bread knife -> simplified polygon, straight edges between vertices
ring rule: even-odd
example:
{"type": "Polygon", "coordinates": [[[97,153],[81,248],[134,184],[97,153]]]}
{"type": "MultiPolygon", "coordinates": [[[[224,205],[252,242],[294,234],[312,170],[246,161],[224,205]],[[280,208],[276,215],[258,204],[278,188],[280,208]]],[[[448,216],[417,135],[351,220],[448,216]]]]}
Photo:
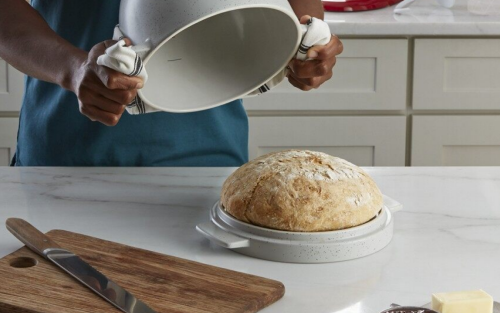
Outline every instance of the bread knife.
{"type": "Polygon", "coordinates": [[[120,310],[126,313],[157,313],[143,302],[98,271],[72,252],[62,248],[55,242],[30,224],[24,220],[16,218],[9,218],[6,223],[7,229],[18,239],[35,252],[53,263],[80,282],[120,310]]]}

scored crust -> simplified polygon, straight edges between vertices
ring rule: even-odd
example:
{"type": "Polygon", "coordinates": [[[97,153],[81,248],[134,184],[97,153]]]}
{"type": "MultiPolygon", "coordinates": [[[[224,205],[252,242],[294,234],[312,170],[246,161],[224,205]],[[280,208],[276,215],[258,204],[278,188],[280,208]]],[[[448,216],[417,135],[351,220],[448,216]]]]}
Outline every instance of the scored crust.
{"type": "Polygon", "coordinates": [[[272,229],[302,232],[312,232],[338,230],[360,225],[374,218],[383,206],[382,194],[373,179],[363,170],[350,162],[324,153],[302,150],[287,150],[262,156],[243,165],[227,178],[223,185],[221,195],[221,205],[225,211],[237,219],[245,222],[272,229]]]}

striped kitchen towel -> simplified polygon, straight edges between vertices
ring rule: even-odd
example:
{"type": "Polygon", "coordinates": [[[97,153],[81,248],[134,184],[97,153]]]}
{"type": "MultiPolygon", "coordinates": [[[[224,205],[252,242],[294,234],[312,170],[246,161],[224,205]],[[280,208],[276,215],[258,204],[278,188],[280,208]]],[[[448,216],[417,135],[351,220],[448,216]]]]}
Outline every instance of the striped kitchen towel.
{"type": "MultiPolygon", "coordinates": [[[[304,25],[302,25],[302,41],[300,45],[295,58],[304,61],[307,59],[306,55],[310,48],[314,46],[320,46],[328,44],[331,39],[331,33],[328,24],[322,20],[313,17],[304,25]]],[[[258,89],[250,93],[248,96],[256,96],[264,93],[272,89],[284,80],[289,69],[287,67],[258,89]]]]}
{"type": "MultiPolygon", "coordinates": [[[[106,49],[105,54],[100,56],[97,61],[97,65],[105,66],[112,69],[130,76],[136,76],[142,78],[145,84],[148,79],[148,75],[143,63],[141,56],[131,47],[126,45],[124,39],[123,41],[124,36],[119,27],[119,25],[117,25],[114,30],[113,40],[119,40],[116,44],[106,49]]],[[[133,115],[159,111],[155,109],[148,106],[141,100],[139,96],[134,97],[136,98],[125,108],[129,113],[133,115]]]]}
{"type": "MultiPolygon", "coordinates": [[[[131,47],[126,47],[123,38],[123,34],[118,25],[115,27],[113,39],[119,41],[113,46],[108,48],[104,54],[98,58],[97,63],[128,75],[142,77],[146,83],[148,77],[140,55],[131,47]]],[[[317,18],[311,18],[305,25],[301,25],[303,39],[296,55],[297,59],[305,61],[307,52],[311,47],[319,45],[325,45],[331,40],[331,33],[327,23],[317,18]]],[[[281,71],[273,78],[256,90],[247,95],[247,97],[263,94],[276,86],[284,80],[287,75],[288,67],[281,71]]],[[[133,115],[156,112],[161,110],[147,105],[138,96],[126,108],[128,112],[133,115]]]]}

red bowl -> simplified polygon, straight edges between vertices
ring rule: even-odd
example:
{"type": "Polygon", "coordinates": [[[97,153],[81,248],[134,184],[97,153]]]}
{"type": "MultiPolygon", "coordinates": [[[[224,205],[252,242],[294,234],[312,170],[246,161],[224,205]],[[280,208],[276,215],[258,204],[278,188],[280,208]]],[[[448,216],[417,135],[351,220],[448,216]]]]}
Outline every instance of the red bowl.
{"type": "Polygon", "coordinates": [[[363,11],[370,10],[379,9],[396,4],[403,0],[323,0],[324,9],[328,11],[343,12],[363,11]]]}

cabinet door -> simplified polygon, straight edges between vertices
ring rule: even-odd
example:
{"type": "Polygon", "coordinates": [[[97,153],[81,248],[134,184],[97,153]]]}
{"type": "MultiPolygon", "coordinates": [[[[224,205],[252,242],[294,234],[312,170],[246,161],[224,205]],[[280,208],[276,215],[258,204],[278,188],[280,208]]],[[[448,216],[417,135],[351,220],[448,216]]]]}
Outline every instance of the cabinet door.
{"type": "Polygon", "coordinates": [[[344,51],[338,58],[334,71],[334,77],[322,85],[319,89],[305,92],[295,88],[286,79],[280,85],[263,95],[244,99],[245,108],[250,111],[255,110],[404,110],[406,106],[408,40],[403,39],[343,39],[344,51]]]}
{"type": "Polygon", "coordinates": [[[500,166],[500,116],[415,116],[413,122],[412,159],[411,163],[415,166],[500,166]]]}
{"type": "Polygon", "coordinates": [[[471,110],[483,110],[500,109],[500,39],[417,39],[415,45],[414,88],[413,105],[416,110],[450,110],[454,109],[471,110]]]}
{"type": "Polygon", "coordinates": [[[359,166],[405,166],[405,158],[406,117],[250,117],[250,131],[249,146],[251,159],[270,152],[291,149],[305,149],[324,152],[345,159],[359,166]]]}
{"type": "Polygon", "coordinates": [[[5,111],[15,112],[20,110],[22,100],[24,85],[24,77],[22,73],[18,71],[13,67],[8,64],[0,58],[0,111],[7,112],[5,111]]]}
{"type": "Polygon", "coordinates": [[[18,118],[0,118],[0,166],[8,166],[15,152],[17,139],[18,122],[18,118]]]}

